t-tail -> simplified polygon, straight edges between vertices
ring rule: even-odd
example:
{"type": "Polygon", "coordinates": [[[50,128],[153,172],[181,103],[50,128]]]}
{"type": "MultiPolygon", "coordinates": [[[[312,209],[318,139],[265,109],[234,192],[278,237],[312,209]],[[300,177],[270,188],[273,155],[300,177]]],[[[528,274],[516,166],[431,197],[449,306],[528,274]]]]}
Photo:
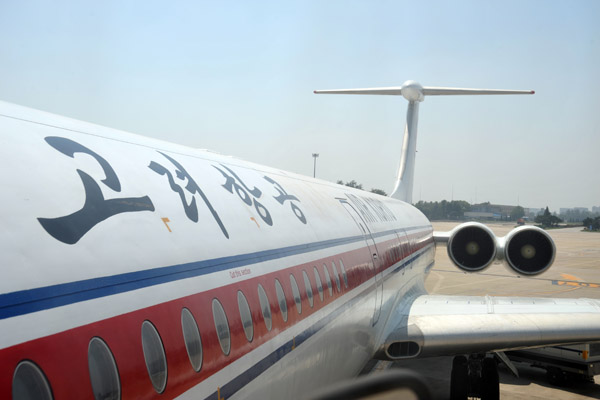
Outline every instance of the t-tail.
{"type": "Polygon", "coordinates": [[[408,203],[412,203],[412,197],[417,137],[418,114],[419,104],[427,96],[450,95],[488,95],[511,94],[534,94],[534,90],[511,90],[477,89],[434,87],[424,87],[414,81],[406,81],[401,87],[394,87],[353,89],[325,90],[315,90],[315,94],[352,94],[375,95],[400,95],[409,101],[406,126],[402,144],[400,164],[394,189],[390,196],[408,203]]]}

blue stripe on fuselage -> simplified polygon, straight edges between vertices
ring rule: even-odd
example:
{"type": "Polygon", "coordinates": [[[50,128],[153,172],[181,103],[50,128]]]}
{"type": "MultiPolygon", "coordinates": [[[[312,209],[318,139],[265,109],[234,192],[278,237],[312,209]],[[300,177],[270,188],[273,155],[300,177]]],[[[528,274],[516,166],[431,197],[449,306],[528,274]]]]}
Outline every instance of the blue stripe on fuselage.
{"type": "MultiPolygon", "coordinates": [[[[369,287],[351,299],[333,310],[327,315],[296,336],[292,341],[288,341],[261,360],[227,383],[220,388],[220,393],[215,392],[206,398],[206,400],[218,400],[219,393],[221,399],[228,399],[261,374],[292,351],[294,345],[297,347],[314,335],[332,321],[341,316],[343,312],[355,305],[359,301],[363,300],[362,293],[372,289],[369,287]]],[[[424,254],[426,251],[421,251],[405,260],[393,269],[388,277],[395,273],[399,272],[424,254]]],[[[433,262],[425,268],[430,268],[433,262]]]]}
{"type": "MultiPolygon", "coordinates": [[[[21,315],[121,293],[170,282],[203,275],[294,255],[307,253],[327,248],[358,242],[366,240],[364,236],[353,236],[348,238],[335,239],[256,252],[177,265],[150,269],[105,277],[96,278],[13,292],[0,295],[0,320],[21,315]]],[[[394,234],[397,230],[389,230],[373,234],[374,238],[394,234]]],[[[428,227],[427,225],[403,229],[409,231],[428,227]]]]}

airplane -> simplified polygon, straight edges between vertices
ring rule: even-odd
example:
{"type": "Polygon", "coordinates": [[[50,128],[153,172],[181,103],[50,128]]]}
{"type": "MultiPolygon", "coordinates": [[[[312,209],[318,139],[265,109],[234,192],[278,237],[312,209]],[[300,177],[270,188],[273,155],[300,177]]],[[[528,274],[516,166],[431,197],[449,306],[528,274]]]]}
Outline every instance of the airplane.
{"type": "Polygon", "coordinates": [[[499,398],[497,363],[491,356],[507,350],[561,344],[600,341],[600,300],[429,295],[423,284],[433,265],[437,245],[445,245],[452,261],[463,271],[478,272],[500,259],[521,276],[543,273],[553,262],[556,247],[547,232],[531,226],[518,227],[501,239],[481,223],[465,223],[448,232],[434,232],[430,221],[411,204],[416,151],[418,107],[427,95],[530,94],[534,92],[426,87],[409,80],[400,87],[315,92],[319,93],[400,95],[409,101],[400,168],[394,192],[387,197],[217,154],[120,131],[8,103],[0,102],[0,156],[6,165],[0,174],[2,193],[0,263],[3,275],[0,287],[0,399],[139,399],[164,398],[225,399],[248,398],[310,398],[312,393],[358,374],[372,358],[390,360],[453,354],[451,397],[464,399],[475,391],[484,399],[499,398]]]}

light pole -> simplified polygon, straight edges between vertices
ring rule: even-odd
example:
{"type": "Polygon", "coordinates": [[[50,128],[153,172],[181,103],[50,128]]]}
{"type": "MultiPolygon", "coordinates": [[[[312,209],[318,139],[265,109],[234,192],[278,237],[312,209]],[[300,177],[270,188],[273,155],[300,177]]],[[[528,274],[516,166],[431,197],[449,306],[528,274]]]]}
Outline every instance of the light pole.
{"type": "Polygon", "coordinates": [[[317,153],[313,153],[312,156],[314,159],[313,178],[314,177],[316,177],[316,163],[317,159],[319,156],[319,154],[317,153]]]}

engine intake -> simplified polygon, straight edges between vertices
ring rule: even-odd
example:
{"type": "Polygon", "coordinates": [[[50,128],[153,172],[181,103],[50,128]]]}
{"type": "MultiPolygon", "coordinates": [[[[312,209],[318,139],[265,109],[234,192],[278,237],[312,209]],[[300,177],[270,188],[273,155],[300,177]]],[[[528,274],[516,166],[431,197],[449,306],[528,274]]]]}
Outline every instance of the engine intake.
{"type": "Polygon", "coordinates": [[[505,237],[497,238],[487,226],[476,222],[470,222],[459,225],[450,232],[434,232],[434,238],[437,243],[446,243],[448,254],[453,263],[462,270],[469,272],[474,272],[483,270],[496,260],[504,260],[512,270],[522,275],[537,275],[547,270],[553,263],[556,251],[555,245],[549,234],[541,228],[530,226],[523,226],[512,230],[505,237]]]}
{"type": "Polygon", "coordinates": [[[518,273],[525,275],[537,275],[547,270],[552,264],[554,260],[556,250],[554,242],[547,232],[537,227],[525,226],[514,229],[505,237],[504,252],[504,256],[509,266],[518,273]]]}
{"type": "Polygon", "coordinates": [[[480,271],[489,266],[496,259],[497,245],[495,236],[489,228],[482,224],[473,222],[460,225],[450,232],[447,247],[448,254],[451,260],[461,269],[470,272],[480,271]]]}

